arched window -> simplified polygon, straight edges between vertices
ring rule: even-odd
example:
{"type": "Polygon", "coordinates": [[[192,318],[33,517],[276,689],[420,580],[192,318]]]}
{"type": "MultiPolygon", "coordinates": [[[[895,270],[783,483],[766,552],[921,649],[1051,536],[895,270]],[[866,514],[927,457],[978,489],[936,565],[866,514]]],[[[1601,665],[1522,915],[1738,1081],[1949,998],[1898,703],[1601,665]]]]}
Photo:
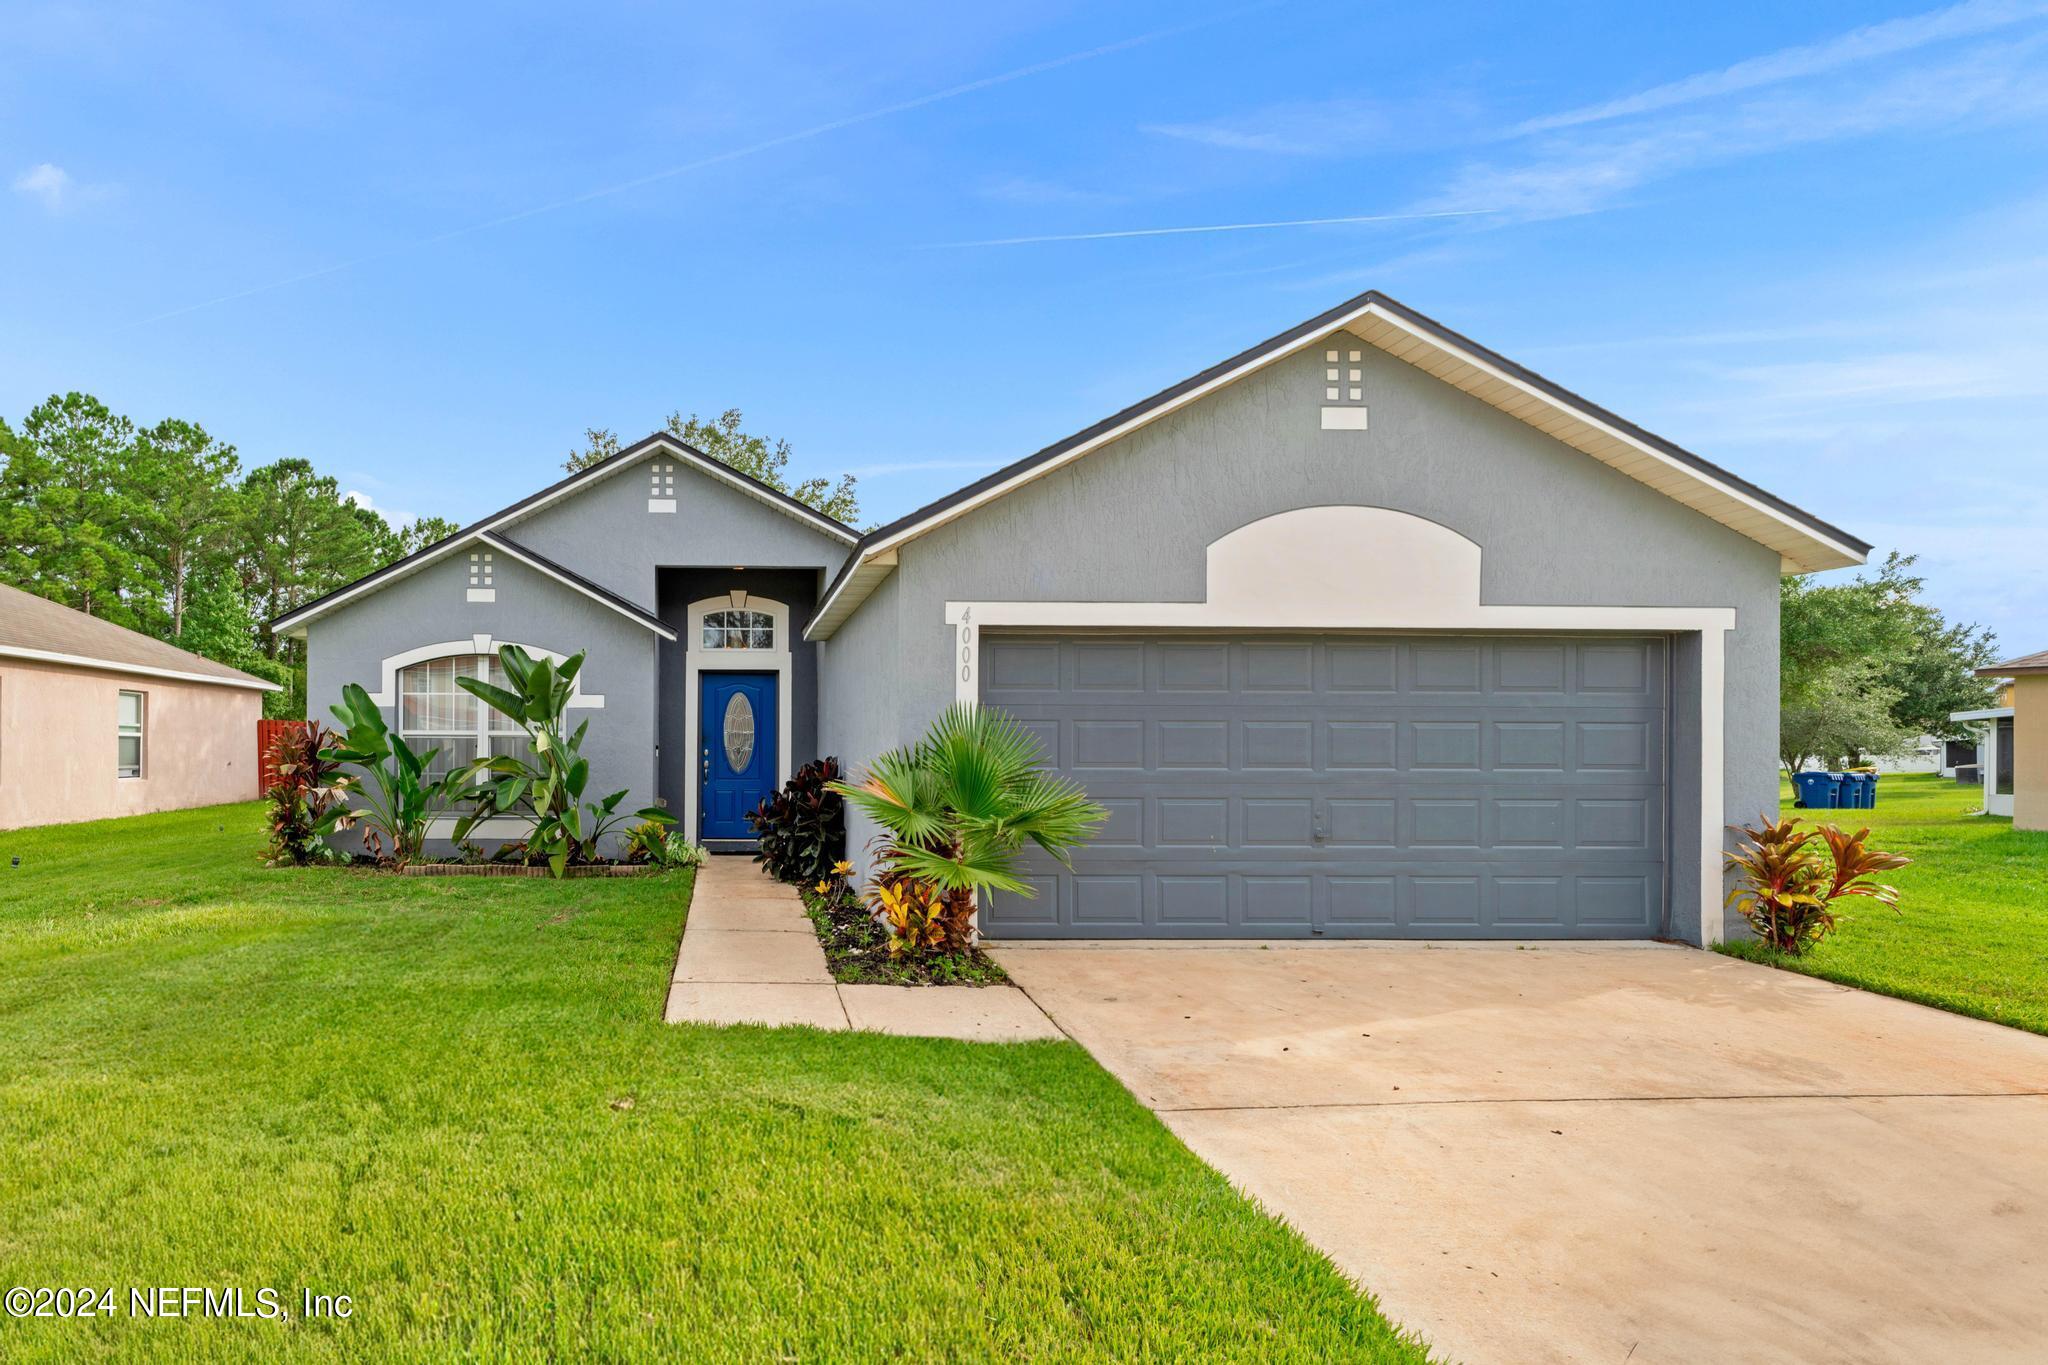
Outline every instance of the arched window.
{"type": "Polygon", "coordinates": [[[774,616],[770,612],[733,608],[705,612],[703,617],[700,647],[705,650],[772,650],[776,648],[774,616]]]}
{"type": "Polygon", "coordinates": [[[439,749],[427,772],[436,777],[481,756],[517,755],[531,758],[531,745],[518,725],[457,686],[456,678],[475,678],[503,687],[507,685],[496,657],[488,654],[448,655],[411,664],[398,671],[398,731],[415,750],[439,749]]]}

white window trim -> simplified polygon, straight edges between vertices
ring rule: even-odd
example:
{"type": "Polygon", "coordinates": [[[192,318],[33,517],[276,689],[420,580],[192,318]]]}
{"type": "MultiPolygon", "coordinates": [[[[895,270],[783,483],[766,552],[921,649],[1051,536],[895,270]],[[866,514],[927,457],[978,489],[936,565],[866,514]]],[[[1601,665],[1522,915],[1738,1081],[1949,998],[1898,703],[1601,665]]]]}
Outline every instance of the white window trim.
{"type": "MultiPolygon", "coordinates": [[[[569,657],[557,651],[509,641],[498,641],[488,634],[477,634],[462,640],[420,646],[383,658],[380,663],[380,689],[370,694],[371,701],[380,708],[395,711],[398,696],[397,675],[401,669],[414,664],[449,655],[494,654],[504,645],[515,644],[536,659],[544,659],[559,665],[569,657]]],[[[585,675],[580,673],[572,683],[572,694],[566,706],[570,709],[602,709],[606,703],[604,695],[584,692],[585,675]]]]}
{"type": "Polygon", "coordinates": [[[686,615],[684,687],[685,695],[684,745],[686,774],[683,786],[682,829],[693,842],[701,838],[699,815],[702,776],[701,733],[701,674],[728,672],[769,673],[776,675],[778,722],[776,765],[777,785],[786,784],[791,774],[793,701],[793,678],[789,606],[780,602],[749,593],[745,608],[766,613],[774,620],[774,647],[770,649],[734,648],[705,651],[701,642],[705,615],[732,607],[730,593],[690,602],[686,615]]]}
{"type": "Polygon", "coordinates": [[[117,716],[116,773],[117,781],[146,779],[149,768],[148,716],[149,706],[147,692],[121,688],[117,693],[117,716]],[[138,759],[134,772],[127,771],[120,762],[119,740],[128,737],[128,727],[120,718],[121,697],[134,696],[138,701],[138,720],[134,728],[134,736],[138,741],[138,759]]]}
{"type": "Polygon", "coordinates": [[[1101,602],[948,601],[944,616],[954,635],[952,663],[957,701],[976,705],[980,699],[978,633],[989,628],[1234,631],[1311,630],[1382,632],[1526,633],[1530,632],[1700,634],[1701,649],[1698,727],[1700,798],[1698,930],[1703,946],[1723,939],[1726,636],[1737,625],[1734,607],[1491,606],[1480,601],[1479,547],[1452,530],[1413,515],[1380,508],[1321,507],[1273,515],[1232,532],[1210,545],[1204,602],[1101,602]]]}

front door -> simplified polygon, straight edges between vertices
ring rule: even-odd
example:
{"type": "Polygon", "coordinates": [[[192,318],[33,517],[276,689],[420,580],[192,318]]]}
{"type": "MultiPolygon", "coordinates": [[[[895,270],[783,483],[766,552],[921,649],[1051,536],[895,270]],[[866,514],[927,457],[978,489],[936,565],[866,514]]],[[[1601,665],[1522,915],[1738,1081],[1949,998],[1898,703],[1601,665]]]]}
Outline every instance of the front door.
{"type": "Polygon", "coordinates": [[[706,673],[701,675],[700,715],[700,838],[708,840],[753,839],[757,835],[745,817],[774,791],[779,749],[777,675],[770,673],[706,673]]]}

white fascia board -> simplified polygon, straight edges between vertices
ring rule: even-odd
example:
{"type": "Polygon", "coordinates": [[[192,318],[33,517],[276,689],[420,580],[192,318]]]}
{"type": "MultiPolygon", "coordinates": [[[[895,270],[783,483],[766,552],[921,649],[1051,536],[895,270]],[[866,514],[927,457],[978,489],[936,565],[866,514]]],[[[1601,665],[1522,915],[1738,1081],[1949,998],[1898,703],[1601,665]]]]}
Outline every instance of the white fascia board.
{"type": "Polygon", "coordinates": [[[359,598],[372,593],[428,567],[446,556],[481,539],[479,534],[473,532],[454,536],[420,553],[417,559],[405,564],[401,573],[385,570],[369,576],[332,597],[301,608],[277,618],[275,625],[276,632],[295,638],[303,638],[305,625],[359,598]]]}
{"type": "Polygon", "coordinates": [[[0,658],[10,658],[169,680],[265,691],[282,691],[280,684],[252,678],[230,678],[190,671],[169,669],[15,646],[0,646],[0,658]]]}
{"type": "Polygon", "coordinates": [[[1764,502],[1663,451],[1573,405],[1564,403],[1533,385],[1507,373],[1481,357],[1416,327],[1372,303],[1359,312],[1375,317],[1423,343],[1450,354],[1483,373],[1619,441],[1683,475],[1741,503],[1856,564],[1866,563],[1867,556],[1822,534],[1764,502]]]}
{"type": "MultiPolygon", "coordinates": [[[[1416,327],[1375,303],[1368,303],[1281,347],[1264,354],[1143,412],[1054,458],[1021,471],[971,499],[952,505],[877,542],[862,555],[864,563],[1080,458],[1300,350],[1322,343],[1329,335],[1346,330],[1366,317],[1376,318],[1427,345],[1451,355],[1554,410],[1594,428],[1687,477],[1757,511],[1854,564],[1866,563],[1867,556],[1816,531],[1786,514],[1623,431],[1503,371],[1481,357],[1416,327]]],[[[816,617],[827,620],[835,601],[859,576],[849,572],[820,606],[816,617]]]]}
{"type": "Polygon", "coordinates": [[[2015,716],[2015,707],[2002,707],[1950,713],[1949,720],[1959,722],[1991,721],[2015,716]]]}
{"type": "Polygon", "coordinates": [[[545,497],[519,504],[475,527],[481,533],[510,526],[569,496],[574,495],[641,464],[646,459],[658,454],[679,460],[779,512],[849,545],[858,543],[858,534],[809,507],[765,495],[762,487],[716,460],[699,454],[664,435],[657,435],[637,454],[593,472],[588,479],[567,481],[545,497]]]}

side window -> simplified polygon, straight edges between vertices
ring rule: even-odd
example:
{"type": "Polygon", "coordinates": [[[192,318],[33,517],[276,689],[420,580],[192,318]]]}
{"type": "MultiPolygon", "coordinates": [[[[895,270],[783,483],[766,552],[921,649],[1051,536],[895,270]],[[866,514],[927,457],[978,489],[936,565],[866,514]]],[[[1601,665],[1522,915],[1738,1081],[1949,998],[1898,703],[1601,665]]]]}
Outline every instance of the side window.
{"type": "Polygon", "coordinates": [[[143,774],[145,726],[145,694],[141,692],[121,691],[118,695],[117,730],[118,737],[117,772],[121,778],[140,778],[143,774]]]}

